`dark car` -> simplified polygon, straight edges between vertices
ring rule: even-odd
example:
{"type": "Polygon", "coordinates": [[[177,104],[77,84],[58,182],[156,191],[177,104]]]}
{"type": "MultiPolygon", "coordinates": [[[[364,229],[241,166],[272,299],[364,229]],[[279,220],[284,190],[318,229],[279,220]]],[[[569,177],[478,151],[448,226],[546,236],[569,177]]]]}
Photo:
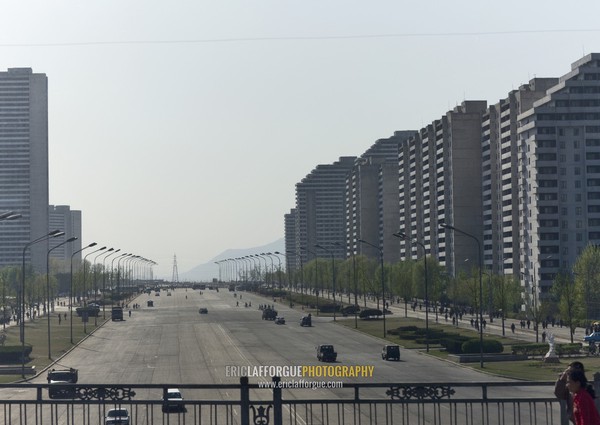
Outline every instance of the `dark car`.
{"type": "Polygon", "coordinates": [[[281,325],[285,324],[285,318],[283,317],[277,317],[275,320],[275,324],[281,324],[281,325]]]}
{"type": "Polygon", "coordinates": [[[199,310],[199,314],[206,314],[208,313],[208,309],[206,308],[200,308],[199,310]]]}
{"type": "Polygon", "coordinates": [[[267,308],[263,310],[262,317],[263,320],[275,320],[277,317],[277,311],[273,309],[269,308],[267,308]]]}
{"type": "Polygon", "coordinates": [[[78,369],[69,368],[71,369],[59,370],[53,369],[48,372],[47,379],[49,386],[48,388],[49,398],[54,399],[71,399],[75,397],[75,388],[71,385],[64,385],[67,384],[74,384],[78,382],[78,369]]]}
{"type": "Polygon", "coordinates": [[[333,345],[326,344],[324,345],[319,345],[317,348],[317,358],[319,361],[328,362],[335,362],[337,359],[337,352],[335,352],[333,345]]]}
{"type": "Polygon", "coordinates": [[[180,412],[185,412],[187,411],[180,391],[176,388],[170,388],[165,391],[163,398],[163,402],[162,409],[163,413],[180,412]]]}
{"type": "Polygon", "coordinates": [[[127,409],[123,408],[116,409],[109,409],[106,414],[105,421],[105,425],[129,425],[130,423],[129,413],[127,409]]]}
{"type": "Polygon", "coordinates": [[[381,355],[383,360],[394,360],[399,361],[400,359],[400,347],[397,345],[384,345],[382,349],[382,351],[381,355]]]}
{"type": "Polygon", "coordinates": [[[309,314],[306,316],[301,317],[300,326],[304,326],[311,327],[312,325],[312,318],[311,314],[309,314]]]}

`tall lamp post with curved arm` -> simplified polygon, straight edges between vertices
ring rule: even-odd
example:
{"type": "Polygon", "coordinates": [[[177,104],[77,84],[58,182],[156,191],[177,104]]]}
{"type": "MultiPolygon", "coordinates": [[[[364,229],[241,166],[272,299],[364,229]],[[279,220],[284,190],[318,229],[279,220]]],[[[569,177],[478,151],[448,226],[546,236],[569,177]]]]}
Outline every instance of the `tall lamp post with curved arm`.
{"type": "Polygon", "coordinates": [[[383,253],[383,249],[375,245],[361,239],[359,239],[358,242],[363,243],[372,247],[378,250],[380,254],[381,279],[382,293],[382,300],[383,322],[383,337],[386,338],[386,314],[385,295],[384,272],[383,253]]]}
{"type": "Polygon", "coordinates": [[[397,232],[392,235],[403,240],[407,240],[420,246],[423,250],[424,274],[425,284],[425,288],[426,326],[425,336],[426,346],[426,352],[429,352],[429,325],[428,314],[429,310],[428,287],[428,275],[426,253],[426,249],[425,245],[416,239],[411,239],[409,236],[402,232],[397,232]]]}
{"type": "MultiPolygon", "coordinates": [[[[97,255],[94,259],[92,269],[93,267],[94,275],[94,300],[96,303],[97,297],[98,288],[97,285],[97,268],[95,265],[97,258],[103,255],[109,254],[109,256],[113,254],[111,254],[114,250],[115,249],[111,247],[111,248],[97,255]]],[[[95,318],[95,326],[97,326],[97,319],[98,315],[96,315],[95,318]]],[[[103,303],[103,311],[104,309],[104,301],[103,303]]],[[[104,296],[104,289],[103,291],[103,298],[104,296]]],[[[103,313],[103,317],[105,318],[105,316],[103,313]]],[[[101,270],[104,271],[104,269],[101,270]]]]}
{"type": "MultiPolygon", "coordinates": [[[[114,261],[117,260],[118,267],[119,267],[119,262],[121,258],[131,255],[127,253],[124,253],[120,255],[113,258],[111,262],[111,293],[111,305],[114,305],[114,297],[115,299],[114,291],[115,287],[114,276],[113,265],[114,267],[114,261]]],[[[119,277],[118,275],[117,281],[117,285],[118,285],[119,277]]],[[[119,269],[118,268],[117,274],[119,273],[119,269]]]]}
{"type": "MultiPolygon", "coordinates": [[[[20,214],[15,214],[14,212],[10,211],[0,214],[0,221],[9,220],[15,220],[20,218],[23,216],[20,214]]],[[[6,327],[6,284],[4,281],[3,286],[3,315],[2,313],[3,321],[3,329],[7,328],[6,327]]]]}
{"type": "Polygon", "coordinates": [[[87,323],[89,315],[89,311],[86,309],[87,305],[86,298],[87,300],[86,281],[86,258],[90,255],[95,253],[106,249],[106,246],[105,246],[91,252],[84,256],[83,263],[83,303],[84,309],[82,313],[82,317],[84,326],[84,333],[87,334],[87,323]]]}
{"type": "Polygon", "coordinates": [[[318,267],[319,263],[318,258],[318,254],[304,247],[300,247],[300,250],[306,251],[308,253],[312,254],[315,258],[316,263],[315,264],[315,287],[317,311],[317,317],[319,314],[319,282],[319,278],[318,267]]]}
{"type": "Polygon", "coordinates": [[[88,245],[74,252],[71,256],[70,280],[70,293],[69,298],[70,320],[70,341],[72,345],[74,343],[73,338],[73,259],[75,255],[79,253],[88,248],[96,246],[98,244],[95,242],[93,242],[88,245]]]}
{"type": "Polygon", "coordinates": [[[443,223],[439,223],[440,227],[449,230],[457,232],[472,239],[477,243],[479,264],[479,285],[480,289],[479,298],[479,323],[480,345],[480,367],[483,368],[484,367],[483,356],[483,290],[482,279],[483,267],[481,251],[481,243],[478,238],[473,235],[463,231],[453,226],[443,223]]]}
{"type": "Polygon", "coordinates": [[[332,286],[333,294],[334,312],[333,320],[336,321],[336,314],[337,306],[335,298],[336,288],[336,283],[335,262],[334,255],[332,251],[322,246],[323,245],[316,244],[315,247],[323,250],[328,253],[331,257],[332,269],[332,286]]]}
{"type": "Polygon", "coordinates": [[[51,238],[58,237],[65,234],[60,230],[54,230],[49,233],[41,237],[35,239],[29,242],[24,246],[22,254],[22,275],[21,300],[21,310],[20,314],[21,318],[20,329],[20,334],[22,346],[22,378],[25,378],[25,256],[27,248],[34,244],[47,240],[51,238]]]}
{"type": "Polygon", "coordinates": [[[47,283],[46,287],[47,309],[46,307],[47,317],[47,326],[48,348],[48,359],[51,359],[51,340],[50,317],[50,263],[50,253],[54,250],[66,244],[74,241],[78,239],[77,237],[71,237],[50,249],[47,253],[47,273],[46,277],[47,283]]]}
{"type": "Polygon", "coordinates": [[[107,258],[121,251],[120,250],[120,249],[115,250],[114,251],[112,247],[109,251],[113,251],[112,252],[103,258],[103,269],[102,267],[103,273],[102,291],[103,319],[106,319],[105,309],[106,305],[106,285],[105,287],[106,281],[106,275],[105,262],[107,258]]]}

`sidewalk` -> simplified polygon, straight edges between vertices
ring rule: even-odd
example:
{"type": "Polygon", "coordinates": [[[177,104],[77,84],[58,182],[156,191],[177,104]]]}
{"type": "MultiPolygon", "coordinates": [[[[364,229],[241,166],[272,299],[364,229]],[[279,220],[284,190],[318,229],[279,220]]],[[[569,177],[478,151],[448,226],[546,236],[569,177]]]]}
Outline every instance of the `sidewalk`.
{"type": "MultiPolygon", "coordinates": [[[[530,330],[526,328],[521,329],[519,320],[506,318],[504,322],[505,330],[505,336],[518,339],[529,342],[536,342],[536,333],[532,322],[530,330]],[[515,324],[515,332],[511,333],[511,324],[515,324]]],[[[462,320],[458,320],[458,326],[453,325],[450,316],[446,322],[444,315],[438,313],[438,319],[436,323],[436,314],[430,307],[429,314],[429,323],[435,323],[452,327],[469,328],[475,331],[479,331],[476,328],[471,326],[470,321],[478,319],[478,314],[471,315],[467,314],[463,315],[462,320]]],[[[405,315],[405,307],[404,303],[393,303],[387,309],[393,313],[385,317],[412,317],[426,320],[426,313],[424,308],[413,311],[410,304],[407,305],[405,315]]],[[[571,343],[569,328],[565,326],[562,327],[549,325],[546,330],[542,328],[540,323],[538,338],[540,343],[542,343],[542,332],[546,332],[546,342],[550,334],[553,334],[557,343],[571,343]]],[[[489,317],[484,314],[484,318],[487,322],[483,332],[484,334],[493,335],[502,335],[502,319],[495,317],[491,323],[489,317]]],[[[585,335],[585,329],[577,327],[572,338],[574,343],[582,342],[585,335]]],[[[336,301],[342,301],[347,303],[348,298],[348,294],[336,294],[336,301]]],[[[367,299],[367,308],[377,308],[377,302],[372,300],[367,299]]],[[[364,308],[364,298],[359,298],[358,303],[361,308],[364,308]]],[[[324,299],[334,302],[331,293],[328,299],[326,293],[324,299]]],[[[350,298],[354,302],[354,297],[351,293],[350,298]]],[[[381,309],[381,301],[378,308],[381,309]]]]}

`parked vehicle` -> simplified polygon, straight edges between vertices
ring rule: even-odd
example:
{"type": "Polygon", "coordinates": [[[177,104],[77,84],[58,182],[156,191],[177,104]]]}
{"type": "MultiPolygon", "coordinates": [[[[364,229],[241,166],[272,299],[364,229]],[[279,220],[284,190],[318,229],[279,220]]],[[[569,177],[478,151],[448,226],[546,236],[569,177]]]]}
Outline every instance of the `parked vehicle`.
{"type": "Polygon", "coordinates": [[[326,344],[324,345],[319,345],[317,348],[317,360],[325,362],[335,362],[337,359],[337,353],[334,349],[334,345],[326,344]]]}
{"type": "Polygon", "coordinates": [[[400,347],[397,345],[389,344],[391,345],[385,345],[383,346],[381,355],[383,360],[394,360],[399,361],[400,359],[400,347]]]}
{"type": "Polygon", "coordinates": [[[154,305],[152,300],[148,300],[147,302],[147,306],[149,307],[153,307],[154,305]]]}

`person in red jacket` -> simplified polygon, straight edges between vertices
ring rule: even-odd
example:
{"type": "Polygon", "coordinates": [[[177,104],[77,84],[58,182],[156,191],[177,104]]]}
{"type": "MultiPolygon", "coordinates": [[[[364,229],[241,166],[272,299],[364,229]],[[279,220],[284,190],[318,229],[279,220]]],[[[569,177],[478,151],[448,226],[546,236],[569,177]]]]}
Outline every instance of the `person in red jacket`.
{"type": "Polygon", "coordinates": [[[570,392],[573,396],[573,417],[575,425],[600,425],[600,416],[596,408],[594,401],[595,395],[593,390],[588,383],[583,371],[579,369],[574,369],[569,372],[567,379],[567,386],[570,392]]]}

